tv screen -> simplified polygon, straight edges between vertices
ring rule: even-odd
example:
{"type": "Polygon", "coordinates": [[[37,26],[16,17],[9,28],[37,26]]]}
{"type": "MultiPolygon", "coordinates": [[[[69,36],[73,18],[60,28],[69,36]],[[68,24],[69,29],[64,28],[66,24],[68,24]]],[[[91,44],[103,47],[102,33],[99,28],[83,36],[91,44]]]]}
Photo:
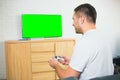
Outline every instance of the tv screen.
{"type": "Polygon", "coordinates": [[[22,38],[42,38],[57,37],[61,37],[62,35],[62,16],[60,15],[46,14],[22,14],[22,38]]]}

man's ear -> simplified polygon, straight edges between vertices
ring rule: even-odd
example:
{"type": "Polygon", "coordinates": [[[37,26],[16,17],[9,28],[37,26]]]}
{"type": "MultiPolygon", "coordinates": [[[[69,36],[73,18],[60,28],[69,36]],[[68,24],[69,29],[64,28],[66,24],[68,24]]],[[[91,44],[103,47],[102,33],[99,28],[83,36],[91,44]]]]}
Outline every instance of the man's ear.
{"type": "Polygon", "coordinates": [[[79,23],[82,24],[85,22],[85,16],[80,16],[79,19],[79,23]]]}

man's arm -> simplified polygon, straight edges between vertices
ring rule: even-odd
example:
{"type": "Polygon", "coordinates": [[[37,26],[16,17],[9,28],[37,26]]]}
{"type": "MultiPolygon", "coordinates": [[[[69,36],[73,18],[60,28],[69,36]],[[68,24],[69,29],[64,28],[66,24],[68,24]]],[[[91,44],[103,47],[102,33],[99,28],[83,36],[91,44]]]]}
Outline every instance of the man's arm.
{"type": "Polygon", "coordinates": [[[54,68],[56,71],[59,77],[59,78],[63,79],[62,78],[72,77],[70,76],[74,77],[77,77],[78,78],[80,74],[81,73],[73,69],[68,65],[67,69],[65,69],[61,67],[61,63],[60,63],[54,58],[50,59],[49,62],[50,66],[54,68]]]}

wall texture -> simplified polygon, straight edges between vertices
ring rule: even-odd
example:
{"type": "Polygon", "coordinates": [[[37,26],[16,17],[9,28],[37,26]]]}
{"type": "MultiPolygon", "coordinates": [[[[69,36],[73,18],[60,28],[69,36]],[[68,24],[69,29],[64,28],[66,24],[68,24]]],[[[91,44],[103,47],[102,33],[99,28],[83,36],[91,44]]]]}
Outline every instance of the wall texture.
{"type": "Polygon", "coordinates": [[[120,55],[120,48],[119,50],[120,44],[120,30],[119,32],[120,26],[120,15],[119,17],[120,11],[120,0],[0,0],[0,79],[5,78],[6,78],[6,73],[5,58],[5,54],[4,41],[9,40],[16,40],[21,38],[21,14],[27,13],[48,14],[62,14],[63,38],[76,38],[79,36],[75,34],[74,29],[72,25],[72,19],[73,9],[80,4],[88,2],[86,3],[88,3],[92,4],[96,9],[98,13],[97,22],[97,27],[103,34],[107,36],[111,42],[111,46],[113,46],[114,55],[113,56],[115,57],[119,55],[120,55]]]}

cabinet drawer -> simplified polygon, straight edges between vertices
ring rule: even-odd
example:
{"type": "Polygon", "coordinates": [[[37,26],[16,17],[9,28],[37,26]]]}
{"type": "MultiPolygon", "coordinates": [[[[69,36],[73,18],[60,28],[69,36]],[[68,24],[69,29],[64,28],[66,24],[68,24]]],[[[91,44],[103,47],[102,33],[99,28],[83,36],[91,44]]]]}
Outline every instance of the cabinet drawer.
{"type": "Polygon", "coordinates": [[[55,72],[44,72],[42,73],[33,73],[32,80],[55,80],[55,72]]]}
{"type": "Polygon", "coordinates": [[[54,69],[50,67],[48,62],[43,62],[45,63],[40,62],[42,63],[32,63],[32,72],[39,72],[50,71],[54,71],[54,69]]]}
{"type": "Polygon", "coordinates": [[[41,52],[37,53],[32,53],[32,62],[36,62],[47,61],[52,57],[54,56],[54,52],[41,52]]]}
{"type": "Polygon", "coordinates": [[[31,43],[31,51],[33,52],[46,51],[54,51],[55,50],[54,47],[54,43],[52,42],[49,42],[45,43],[31,43]]]}

